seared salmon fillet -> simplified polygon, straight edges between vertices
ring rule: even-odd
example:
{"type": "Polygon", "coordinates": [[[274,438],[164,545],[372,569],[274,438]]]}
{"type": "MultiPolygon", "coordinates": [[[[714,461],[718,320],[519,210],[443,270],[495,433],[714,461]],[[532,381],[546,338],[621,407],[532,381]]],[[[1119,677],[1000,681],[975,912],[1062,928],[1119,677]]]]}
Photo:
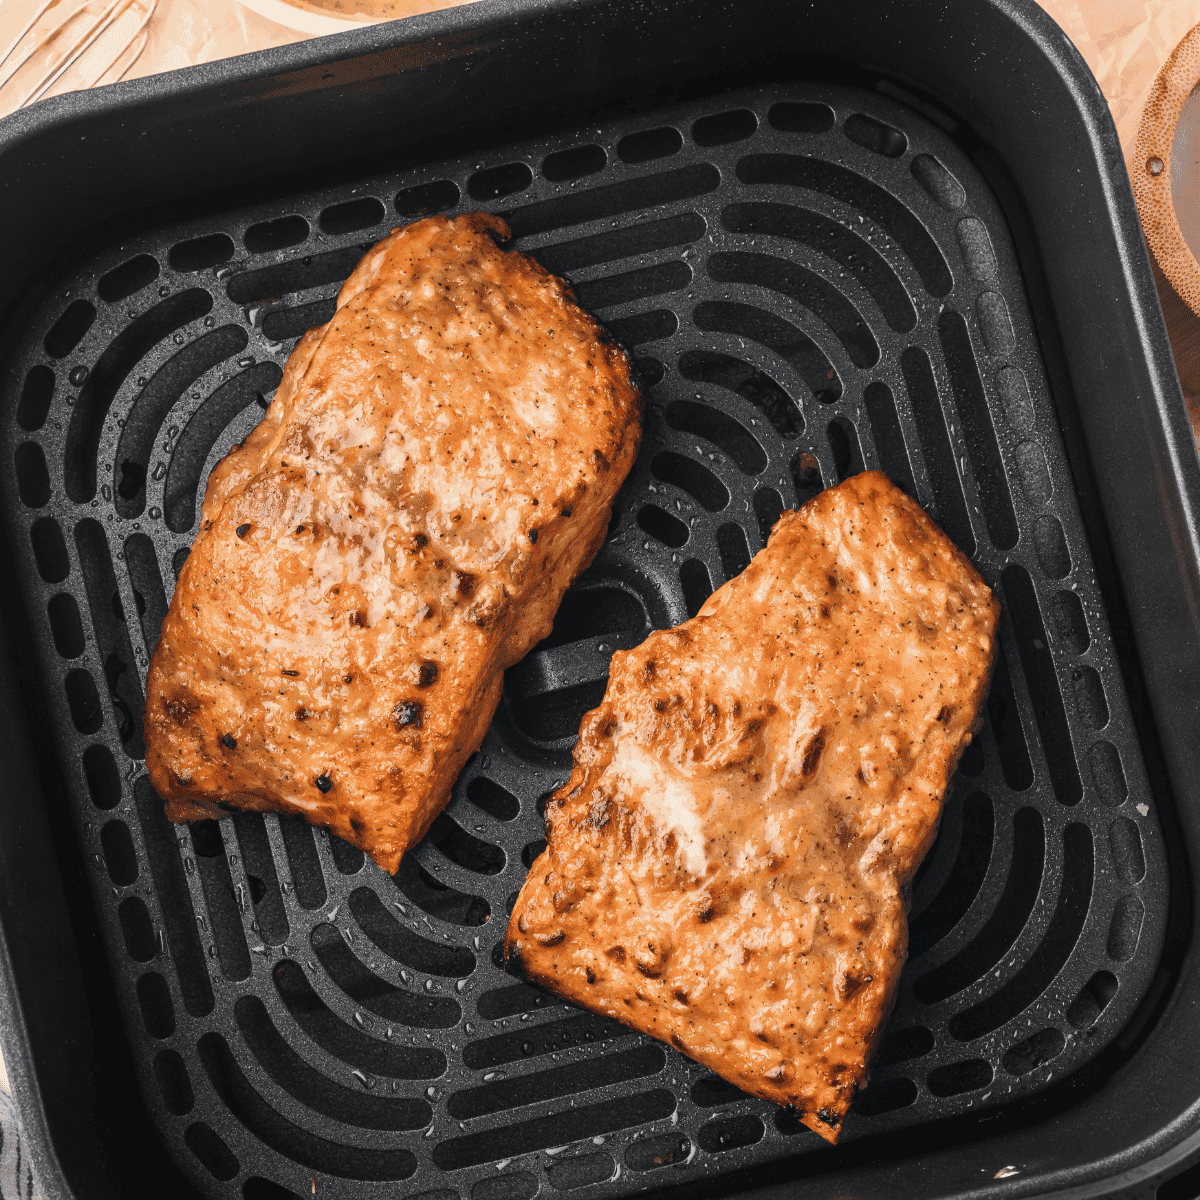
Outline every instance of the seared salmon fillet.
{"type": "Polygon", "coordinates": [[[183,568],[148,671],[145,728],[149,776],[175,822],[240,809],[297,813],[361,848],[391,873],[447,802],[454,777],[483,738],[501,694],[503,672],[548,633],[563,594],[603,543],[614,497],[637,455],[642,404],[627,356],[575,302],[566,284],[523,255],[497,246],[510,232],[500,218],[479,214],[429,218],[395,232],[369,251],[340,290],[334,318],[299,341],[262,423],[211,472],[195,542],[183,568]]]}
{"type": "Polygon", "coordinates": [[[877,471],[854,476],[779,519],[766,546],[742,574],[716,591],[693,619],[613,657],[604,702],[583,719],[570,779],[546,803],[548,849],[533,863],[507,929],[506,953],[526,977],[569,1000],[663,1040],[749,1093],[794,1108],[805,1124],[833,1143],[856,1090],[867,1082],[867,1060],[892,1006],[907,947],[906,889],[935,836],[948,782],[979,721],[995,658],[998,603],[973,567],[920,508],[877,471]]]}

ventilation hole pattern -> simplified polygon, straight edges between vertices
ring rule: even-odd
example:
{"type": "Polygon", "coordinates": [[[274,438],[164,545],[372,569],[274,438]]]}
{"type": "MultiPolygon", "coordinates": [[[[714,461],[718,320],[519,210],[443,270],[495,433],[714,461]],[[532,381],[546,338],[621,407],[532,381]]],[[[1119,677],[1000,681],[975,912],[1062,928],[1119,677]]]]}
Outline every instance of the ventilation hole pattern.
{"type": "Polygon", "coordinates": [[[1162,846],[1012,248],[997,204],[955,146],[883,97],[789,84],[693,103],[677,110],[262,204],[212,222],[132,236],[53,288],[6,362],[0,479],[61,732],[96,901],[163,1137],[214,1193],[263,1197],[333,1192],[358,1180],[420,1196],[503,1197],[562,1192],[592,1200],[806,1151],[812,1134],[787,1115],[689,1067],[675,1050],[569,1006],[502,972],[503,921],[544,838],[544,800],[567,776],[579,718],[602,698],[611,654],[697,613],[715,588],[742,571],[784,513],[843,478],[878,467],[931,513],[1002,597],[1001,654],[983,725],[963,759],[937,841],[914,883],[909,958],[891,1023],[843,1132],[844,1141],[952,1116],[980,1103],[1026,1096],[1087,1061],[1125,1024],[1148,984],[1164,913],[1162,846]],[[141,764],[142,685],[212,466],[256,426],[297,336],[331,315],[338,289],[370,244],[398,221],[479,206],[504,216],[519,248],[570,279],[576,293],[636,355],[647,406],[642,452],[618,498],[604,547],[562,604],[550,635],[508,674],[497,718],[428,836],[389,879],[354,849],[297,818],[245,813],[181,828],[168,823],[141,764]]]}

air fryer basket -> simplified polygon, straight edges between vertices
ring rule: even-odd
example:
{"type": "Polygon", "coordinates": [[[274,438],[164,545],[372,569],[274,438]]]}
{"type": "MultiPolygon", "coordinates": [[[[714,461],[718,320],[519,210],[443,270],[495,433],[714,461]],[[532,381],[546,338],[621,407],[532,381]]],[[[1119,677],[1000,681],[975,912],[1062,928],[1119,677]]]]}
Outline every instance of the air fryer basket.
{"type": "MultiPolygon", "coordinates": [[[[375,169],[305,166],[250,203],[229,193],[137,216],[118,188],[106,202],[126,216],[84,239],[38,279],[39,303],[18,297],[5,328],[0,429],[10,470],[0,492],[23,609],[7,603],[15,663],[48,732],[34,729],[41,785],[53,795],[60,769],[69,801],[49,808],[81,949],[50,955],[63,978],[60,1019],[93,1059],[136,1074],[143,1101],[104,1078],[127,1105],[104,1130],[103,1099],[73,1096],[93,1141],[65,1172],[80,1197],[131,1176],[115,1145],[151,1120],[169,1155],[139,1164],[141,1187],[181,1169],[203,1195],[605,1196],[680,1184],[717,1193],[803,1176],[811,1189],[1039,1188],[1075,1151],[1094,1180],[1113,1145],[1057,1142],[1047,1128],[1121,1102],[1105,1079],[1146,1059],[1187,938],[1186,866],[1164,775],[1184,755],[1164,717],[1159,630],[1144,621],[1123,532],[1095,501],[1119,490],[1070,387],[1077,364],[1059,348],[1052,294],[1009,170],[945,113],[886,81],[874,92],[785,78],[874,78],[815,62],[742,74],[776,80],[729,92],[736,72],[677,87],[685,103],[629,97],[588,118],[526,114],[456,137],[470,152],[447,160],[426,143],[375,169]],[[433,211],[501,212],[519,247],[572,280],[577,294],[634,353],[648,398],[645,442],[598,559],[565,600],[550,638],[508,674],[501,711],[430,835],[390,880],[346,845],[295,821],[246,814],[184,828],[167,825],[141,765],[142,680],[212,465],[256,423],[298,334],[329,317],[337,286],[366,247],[396,225],[433,211]],[[540,802],[566,774],[578,717],[600,699],[611,651],[686,617],[760,547],[777,513],[856,470],[880,465],[934,514],[1002,596],[1001,662],[983,730],[955,778],[940,838],[913,890],[912,953],[888,1036],[835,1152],[774,1107],[744,1097],[670,1049],[547,997],[501,973],[497,951],[508,911],[542,836],[540,802]],[[114,1020],[93,977],[81,989],[72,957],[111,978],[127,1039],[93,1051],[71,1013],[86,991],[92,1020],[114,1020]],[[970,1148],[934,1155],[949,1137],[988,1147],[989,1129],[1006,1131],[977,1170],[970,1148]],[[1020,1153],[1022,1127],[1054,1144],[1059,1162],[1020,1153]],[[80,1171],[89,1152],[110,1166],[80,1171]]],[[[472,91],[471,65],[552,45],[563,56],[603,9],[616,29],[618,6],[514,11],[485,5],[440,15],[417,60],[436,109],[438,62],[455,64],[456,93],[472,91]]],[[[55,1134],[54,1069],[31,1070],[40,1017],[24,1003],[13,1074],[34,1095],[35,1143],[52,1186],[67,1187],[51,1155],[72,1153],[55,1134]]],[[[368,97],[384,88],[359,52],[358,74],[335,63],[265,81],[254,108],[360,77],[368,97]]],[[[244,80],[214,91],[213,120],[236,110],[244,80]]],[[[1195,631],[1176,621],[1178,668],[1195,652],[1195,631]]],[[[0,901],[10,958],[20,898],[0,901]]],[[[12,994],[37,992],[27,951],[12,994]]],[[[1147,555],[1162,532],[1151,522],[1141,536],[1147,555]]],[[[1176,570],[1195,569],[1176,538],[1176,570]]]]}

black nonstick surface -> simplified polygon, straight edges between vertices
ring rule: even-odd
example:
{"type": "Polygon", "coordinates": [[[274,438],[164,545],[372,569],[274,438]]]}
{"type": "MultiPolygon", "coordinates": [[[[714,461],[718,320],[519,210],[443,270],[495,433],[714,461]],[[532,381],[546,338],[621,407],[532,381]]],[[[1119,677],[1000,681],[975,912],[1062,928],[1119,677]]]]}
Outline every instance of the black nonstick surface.
{"type": "Polygon", "coordinates": [[[984,725],[951,787],[940,837],[914,885],[909,961],[887,1037],[841,1136],[856,1140],[1030,1095],[1096,1056],[1126,1023],[1156,970],[1167,913],[1164,849],[1008,230],[980,174],[941,130],[878,94],[789,84],[724,95],[559,136],[128,237],[61,279],[4,366],[2,492],[108,950],[147,1100],[168,1147],[210,1196],[364,1195],[515,1200],[541,1192],[614,1197],[794,1154],[821,1155],[824,1144],[782,1110],[743,1096],[670,1048],[548,997],[501,972],[498,950],[509,909],[543,835],[540,801],[565,778],[579,717],[601,699],[610,654],[694,613],[713,588],[743,570],[781,510],[866,467],[880,467],[928,509],[1002,597],[1001,658],[984,725]],[[142,766],[142,678],[195,524],[208,470],[259,420],[297,335],[331,316],[336,289],[366,248],[391,228],[430,212],[481,208],[506,216],[517,247],[571,280],[577,295],[634,354],[647,394],[646,438],[598,558],[565,599],[550,637],[508,674],[500,712],[428,837],[389,879],[355,850],[297,820],[246,814],[182,827],[168,825],[142,766]]]}

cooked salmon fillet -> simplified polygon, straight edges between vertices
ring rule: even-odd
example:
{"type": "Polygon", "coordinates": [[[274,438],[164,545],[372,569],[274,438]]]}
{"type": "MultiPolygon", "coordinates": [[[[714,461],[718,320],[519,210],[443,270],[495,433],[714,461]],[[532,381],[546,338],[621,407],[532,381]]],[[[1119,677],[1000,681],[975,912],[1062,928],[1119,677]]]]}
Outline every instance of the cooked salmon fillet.
{"type": "Polygon", "coordinates": [[[341,289],[334,318],[299,341],[264,420],[211,474],[196,540],[183,568],[148,671],[145,728],[149,776],[176,822],[242,808],[296,813],[354,843],[390,873],[445,805],[455,775],[482,740],[501,694],[503,671],[548,633],[561,597],[604,540],[613,500],[638,451],[641,403],[628,358],[575,303],[567,285],[524,256],[496,245],[510,230],[494,215],[426,219],[390,235],[367,254],[341,289]]]}
{"type": "Polygon", "coordinates": [[[506,952],[528,978],[567,999],[670,1043],[747,1092],[795,1109],[805,1124],[833,1143],[855,1092],[867,1079],[867,1059],[891,1009],[907,945],[906,888],[935,836],[947,783],[978,722],[993,666],[998,603],[969,562],[923,512],[879,472],[867,472],[828,490],[781,519],[746,571],[714,593],[693,619],[613,658],[604,702],[583,719],[570,779],[546,804],[548,847],[532,866],[507,928],[506,952]]]}

